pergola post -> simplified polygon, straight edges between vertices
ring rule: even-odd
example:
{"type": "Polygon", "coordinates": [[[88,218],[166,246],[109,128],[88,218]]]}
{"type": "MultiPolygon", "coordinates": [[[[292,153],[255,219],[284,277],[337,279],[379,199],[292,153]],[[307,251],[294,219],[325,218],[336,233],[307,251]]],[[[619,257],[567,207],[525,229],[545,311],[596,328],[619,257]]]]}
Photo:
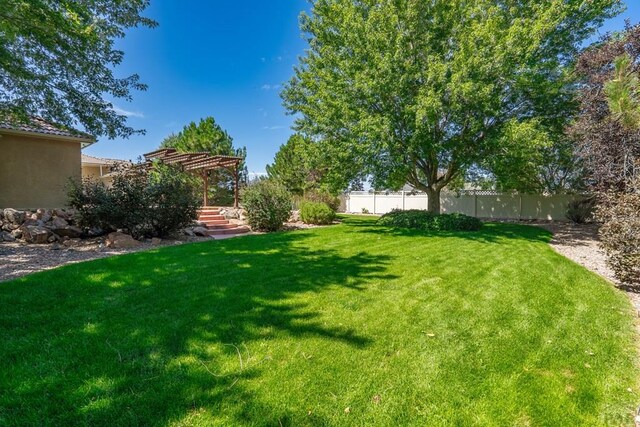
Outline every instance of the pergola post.
{"type": "Polygon", "coordinates": [[[203,181],[204,185],[204,207],[208,207],[208,172],[205,168],[202,172],[203,181]]]}
{"type": "Polygon", "coordinates": [[[239,205],[239,177],[238,164],[237,162],[234,166],[234,182],[235,180],[234,189],[234,208],[238,209],[239,205]]]}

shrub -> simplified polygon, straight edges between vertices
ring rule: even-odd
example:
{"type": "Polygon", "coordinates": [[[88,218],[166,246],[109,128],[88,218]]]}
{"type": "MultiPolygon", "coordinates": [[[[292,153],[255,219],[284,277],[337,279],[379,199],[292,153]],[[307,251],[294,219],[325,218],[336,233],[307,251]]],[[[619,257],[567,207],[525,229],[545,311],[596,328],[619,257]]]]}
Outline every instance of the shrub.
{"type": "Polygon", "coordinates": [[[304,201],[314,202],[321,203],[325,203],[329,208],[335,212],[340,208],[340,199],[326,191],[320,190],[313,190],[305,193],[304,197],[304,201]]]}
{"type": "Polygon", "coordinates": [[[566,218],[577,224],[582,224],[587,222],[593,219],[595,208],[595,198],[591,197],[585,199],[575,200],[570,202],[567,207],[566,218]]]}
{"type": "MultiPolygon", "coordinates": [[[[640,192],[635,192],[611,194],[605,197],[597,212],[597,218],[603,222],[600,232],[601,243],[609,258],[609,263],[618,279],[624,284],[639,286],[640,284],[640,192]]],[[[638,182],[640,189],[640,178],[638,182]]]]}
{"type": "Polygon", "coordinates": [[[107,231],[122,229],[131,234],[134,238],[151,237],[164,237],[194,222],[200,201],[193,178],[176,168],[158,164],[151,173],[138,168],[127,168],[116,173],[112,184],[109,188],[101,182],[90,180],[71,183],[68,194],[70,206],[76,210],[79,224],[86,227],[97,227],[107,231]]]}
{"type": "Polygon", "coordinates": [[[431,212],[420,210],[409,210],[403,211],[399,210],[395,210],[382,216],[378,221],[379,224],[387,226],[402,228],[408,228],[429,231],[477,231],[482,227],[482,223],[479,219],[458,213],[448,214],[435,214],[431,212]]]}
{"type": "Polygon", "coordinates": [[[245,188],[242,192],[242,203],[246,213],[248,223],[253,229],[263,231],[276,231],[282,228],[283,224],[289,217],[291,213],[292,204],[290,195],[282,185],[272,180],[265,179],[256,182],[245,188]]]}
{"type": "Polygon", "coordinates": [[[309,224],[323,225],[330,224],[334,221],[336,214],[335,212],[328,204],[321,202],[303,201],[300,210],[300,217],[303,222],[309,224]]]}

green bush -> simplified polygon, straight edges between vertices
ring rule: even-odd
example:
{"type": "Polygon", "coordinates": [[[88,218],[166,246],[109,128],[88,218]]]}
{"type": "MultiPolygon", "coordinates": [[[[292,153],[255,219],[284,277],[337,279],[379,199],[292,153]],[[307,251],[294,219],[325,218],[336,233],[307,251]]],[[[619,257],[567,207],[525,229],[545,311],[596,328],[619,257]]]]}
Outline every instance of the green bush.
{"type": "Polygon", "coordinates": [[[68,204],[76,210],[79,224],[85,227],[98,227],[105,231],[124,230],[137,239],[145,237],[164,237],[189,225],[194,221],[201,203],[193,177],[174,167],[157,164],[153,171],[149,172],[139,168],[127,168],[116,172],[112,185],[108,187],[101,182],[92,180],[77,182],[72,181],[68,193],[68,204]]]}
{"type": "Polygon", "coordinates": [[[429,231],[477,231],[482,227],[482,223],[479,219],[458,213],[448,214],[435,214],[427,211],[419,210],[409,210],[403,211],[399,210],[395,210],[382,216],[378,221],[379,224],[387,226],[402,228],[408,228],[429,231]]]}
{"type": "Polygon", "coordinates": [[[300,208],[300,219],[305,223],[309,224],[322,225],[331,224],[334,220],[336,216],[335,212],[328,204],[321,202],[303,201],[300,208]]]}
{"type": "Polygon", "coordinates": [[[246,211],[247,221],[254,230],[267,231],[276,231],[282,228],[284,222],[290,217],[292,205],[291,198],[284,186],[272,180],[265,179],[256,182],[245,188],[242,192],[242,205],[246,211]]]}
{"type": "Polygon", "coordinates": [[[566,214],[567,219],[577,224],[582,224],[593,219],[595,208],[595,198],[589,198],[585,199],[576,200],[572,201],[568,204],[566,214]]]}
{"type": "Polygon", "coordinates": [[[340,206],[340,199],[333,195],[328,192],[320,190],[315,190],[313,191],[309,191],[305,193],[304,198],[305,201],[323,203],[327,205],[336,213],[340,206]]]}

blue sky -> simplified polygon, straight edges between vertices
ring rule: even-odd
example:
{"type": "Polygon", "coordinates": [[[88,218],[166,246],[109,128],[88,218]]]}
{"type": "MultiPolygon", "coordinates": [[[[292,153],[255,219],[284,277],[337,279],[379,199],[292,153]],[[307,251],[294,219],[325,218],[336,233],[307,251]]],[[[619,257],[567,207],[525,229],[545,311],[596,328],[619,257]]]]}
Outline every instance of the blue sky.
{"type": "MultiPolygon", "coordinates": [[[[210,115],[233,136],[235,146],[246,146],[248,151],[247,163],[250,172],[262,173],[278,149],[290,137],[292,118],[286,115],[279,96],[280,85],[290,78],[298,56],[304,52],[305,44],[301,37],[298,18],[301,11],[309,7],[306,0],[232,1],[191,0],[187,2],[152,0],[145,14],[159,22],[159,27],[152,29],[132,29],[117,47],[125,51],[125,60],[116,70],[120,76],[138,73],[149,86],[148,91],[133,93],[133,102],[117,101],[113,104],[129,116],[129,124],[138,129],[146,129],[146,135],[134,136],[127,140],[102,140],[86,149],[85,153],[102,157],[133,159],[157,148],[166,135],[178,131],[188,123],[210,115]]],[[[602,31],[621,29],[627,17],[634,23],[640,22],[640,0],[627,0],[628,9],[623,15],[608,22],[602,31]]]]}

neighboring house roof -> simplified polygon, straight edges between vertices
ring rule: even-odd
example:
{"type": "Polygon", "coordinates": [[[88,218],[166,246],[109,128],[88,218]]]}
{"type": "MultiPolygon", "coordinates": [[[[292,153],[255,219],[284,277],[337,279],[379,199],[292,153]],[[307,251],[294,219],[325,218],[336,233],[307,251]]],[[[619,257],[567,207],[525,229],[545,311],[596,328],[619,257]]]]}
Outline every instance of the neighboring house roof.
{"type": "Polygon", "coordinates": [[[15,119],[5,116],[0,116],[0,131],[8,131],[12,133],[19,133],[37,135],[45,135],[51,137],[66,139],[76,139],[84,145],[88,145],[95,142],[95,138],[86,133],[60,125],[50,123],[39,117],[31,117],[27,119],[15,119]]]}
{"type": "Polygon", "coordinates": [[[126,164],[130,164],[131,162],[127,160],[115,159],[102,158],[91,156],[83,154],[81,160],[82,164],[93,165],[113,166],[114,165],[126,163],[126,164]]]}

